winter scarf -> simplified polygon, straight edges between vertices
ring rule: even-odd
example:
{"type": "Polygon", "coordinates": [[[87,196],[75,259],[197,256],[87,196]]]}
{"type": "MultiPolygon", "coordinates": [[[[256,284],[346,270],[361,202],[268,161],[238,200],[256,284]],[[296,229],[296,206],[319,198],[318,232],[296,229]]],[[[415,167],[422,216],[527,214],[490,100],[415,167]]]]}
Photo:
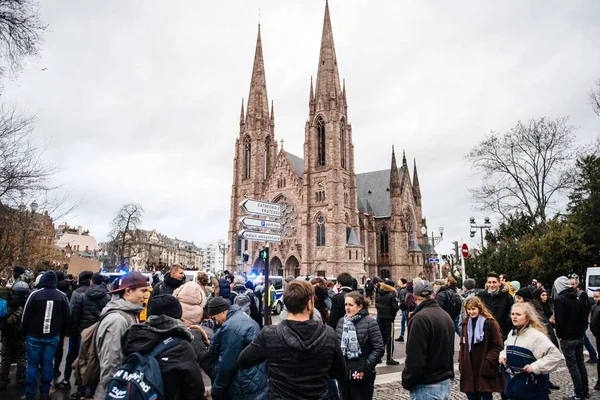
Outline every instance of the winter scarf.
{"type": "Polygon", "coordinates": [[[358,358],[361,353],[361,351],[354,323],[360,320],[364,316],[358,313],[352,317],[344,316],[343,331],[341,341],[341,346],[342,354],[348,359],[353,359],[358,358]]]}
{"type": "Polygon", "coordinates": [[[486,318],[482,315],[479,315],[476,322],[475,330],[474,332],[472,324],[473,318],[469,318],[468,321],[467,331],[468,333],[468,346],[470,353],[473,345],[482,342],[484,338],[484,326],[486,318]]]}

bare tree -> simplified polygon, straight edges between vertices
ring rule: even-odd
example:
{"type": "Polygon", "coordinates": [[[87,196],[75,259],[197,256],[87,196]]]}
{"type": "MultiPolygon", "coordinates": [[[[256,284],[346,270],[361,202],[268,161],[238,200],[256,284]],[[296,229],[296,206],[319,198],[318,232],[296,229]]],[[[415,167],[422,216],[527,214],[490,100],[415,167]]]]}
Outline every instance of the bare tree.
{"type": "Polygon", "coordinates": [[[0,0],[0,74],[4,76],[7,72],[16,73],[21,69],[23,58],[37,55],[42,38],[43,33],[47,28],[40,18],[38,4],[37,0],[0,0]]]}
{"type": "Polygon", "coordinates": [[[589,94],[592,107],[595,113],[599,116],[600,116],[600,79],[599,79],[595,81],[595,88],[592,89],[589,94]]]}
{"type": "Polygon", "coordinates": [[[574,127],[569,125],[567,117],[551,120],[544,118],[532,119],[526,123],[519,121],[516,126],[504,134],[493,132],[467,154],[466,158],[477,172],[483,175],[483,183],[472,191],[474,198],[482,210],[499,213],[505,219],[517,212],[522,212],[538,221],[546,221],[549,209],[552,205],[556,196],[570,188],[573,182],[572,175],[573,165],[578,150],[574,145],[575,138],[574,127]]]}
{"type": "Polygon", "coordinates": [[[119,261],[120,265],[128,265],[130,259],[135,256],[138,249],[133,245],[137,242],[136,235],[137,228],[141,221],[144,211],[141,205],[133,203],[127,203],[120,208],[117,213],[112,222],[112,229],[110,233],[111,241],[107,251],[114,253],[119,261]]]}

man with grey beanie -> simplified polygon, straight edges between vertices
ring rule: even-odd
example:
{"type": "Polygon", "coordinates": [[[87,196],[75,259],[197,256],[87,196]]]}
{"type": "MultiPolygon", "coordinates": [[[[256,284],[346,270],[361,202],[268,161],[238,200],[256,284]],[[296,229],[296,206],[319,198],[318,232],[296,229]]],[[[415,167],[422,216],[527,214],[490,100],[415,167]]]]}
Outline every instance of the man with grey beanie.
{"type": "Polygon", "coordinates": [[[454,354],[454,335],[455,331],[454,322],[447,312],[443,310],[432,296],[434,292],[432,284],[425,280],[415,279],[413,287],[413,296],[417,306],[408,324],[408,334],[406,342],[406,354],[405,365],[402,375],[402,386],[409,391],[412,400],[426,400],[434,398],[449,398],[450,392],[450,380],[454,378],[453,358],[454,354]]]}

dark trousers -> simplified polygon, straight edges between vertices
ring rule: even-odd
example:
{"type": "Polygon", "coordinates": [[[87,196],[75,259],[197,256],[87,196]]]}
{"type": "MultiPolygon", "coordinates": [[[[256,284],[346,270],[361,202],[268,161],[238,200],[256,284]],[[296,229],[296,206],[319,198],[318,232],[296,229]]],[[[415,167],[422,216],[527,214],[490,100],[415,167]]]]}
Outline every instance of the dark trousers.
{"type": "Polygon", "coordinates": [[[81,338],[79,334],[73,337],[69,337],[69,344],[67,356],[65,364],[63,379],[68,382],[70,381],[72,370],[72,365],[76,358],[78,357],[81,338]]]}
{"type": "Polygon", "coordinates": [[[358,382],[348,381],[339,381],[340,392],[342,400],[373,400],[374,390],[375,375],[374,375],[362,381],[358,382]]]}
{"type": "Polygon", "coordinates": [[[381,317],[378,321],[383,340],[387,353],[387,361],[393,360],[394,332],[394,324],[393,320],[381,319],[381,317]]]}
{"type": "Polygon", "coordinates": [[[596,351],[593,346],[592,342],[591,341],[587,335],[587,331],[589,327],[589,324],[586,320],[585,324],[584,339],[584,345],[589,354],[590,359],[592,360],[596,360],[598,359],[598,355],[596,351]]]}
{"type": "Polygon", "coordinates": [[[11,365],[13,362],[17,364],[16,377],[16,383],[19,385],[24,385],[26,376],[26,353],[25,338],[10,338],[6,336],[2,336],[2,343],[0,375],[0,385],[7,385],[11,382],[9,376],[11,365]]]}
{"type": "Polygon", "coordinates": [[[60,335],[58,346],[56,350],[54,361],[54,375],[55,375],[59,376],[60,366],[64,353],[64,341],[65,337],[64,335],[60,335]]]}
{"type": "Polygon", "coordinates": [[[465,393],[467,397],[468,400],[493,400],[493,396],[492,393],[465,393]]]}
{"type": "Polygon", "coordinates": [[[577,397],[584,398],[585,394],[589,392],[588,378],[583,355],[584,340],[582,339],[570,340],[560,340],[561,347],[565,360],[567,366],[573,382],[575,394],[577,397]]]}

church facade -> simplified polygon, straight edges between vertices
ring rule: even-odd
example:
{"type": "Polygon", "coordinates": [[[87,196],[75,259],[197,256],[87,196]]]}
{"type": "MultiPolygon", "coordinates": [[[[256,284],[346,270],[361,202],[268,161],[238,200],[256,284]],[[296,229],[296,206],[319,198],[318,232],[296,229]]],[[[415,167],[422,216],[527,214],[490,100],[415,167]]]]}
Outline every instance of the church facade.
{"type": "Polygon", "coordinates": [[[274,105],[268,99],[260,30],[259,26],[249,95],[246,110],[242,101],[239,136],[236,140],[234,161],[229,230],[230,249],[228,256],[230,270],[262,271],[262,262],[257,254],[264,244],[242,240],[237,233],[241,230],[239,219],[245,215],[239,205],[244,199],[255,199],[282,204],[286,234],[280,243],[270,243],[270,273],[288,276],[311,275],[334,276],[347,271],[363,283],[366,277],[379,276],[394,279],[414,277],[423,272],[428,251],[427,236],[420,233],[426,222],[423,217],[420,187],[415,160],[411,179],[405,155],[398,167],[393,146],[390,157],[390,169],[356,174],[354,166],[353,130],[349,119],[345,83],[340,81],[329,9],[326,2],[317,76],[314,86],[311,77],[305,135],[303,159],[278,146],[275,131],[274,105]]]}

